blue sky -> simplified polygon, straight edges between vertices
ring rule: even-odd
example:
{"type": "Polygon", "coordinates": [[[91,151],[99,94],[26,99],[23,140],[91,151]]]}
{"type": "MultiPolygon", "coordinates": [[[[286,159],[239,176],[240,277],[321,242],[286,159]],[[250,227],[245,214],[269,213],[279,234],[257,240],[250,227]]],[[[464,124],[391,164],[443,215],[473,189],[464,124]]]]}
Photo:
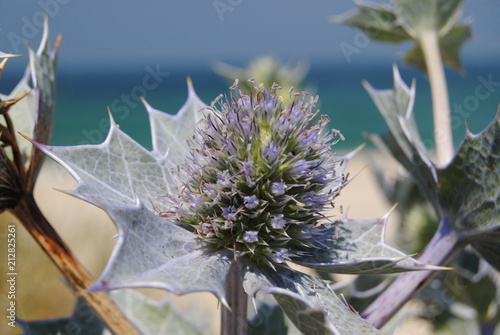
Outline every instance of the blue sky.
{"type": "MultiPolygon", "coordinates": [[[[330,15],[343,13],[356,7],[351,0],[204,0],[200,1],[172,0],[145,0],[141,1],[119,0],[1,0],[0,5],[0,51],[26,53],[25,46],[19,39],[25,39],[33,48],[38,45],[41,35],[40,23],[44,11],[49,14],[52,42],[58,32],[64,35],[59,61],[59,70],[65,72],[85,69],[94,66],[106,67],[139,66],[154,63],[171,64],[175,66],[194,66],[209,67],[216,59],[230,63],[243,64],[260,55],[274,54],[285,60],[309,59],[312,63],[331,62],[343,66],[396,62],[408,45],[392,46],[375,42],[362,43],[358,53],[347,60],[339,46],[343,43],[354,45],[359,37],[355,29],[329,22],[330,15]],[[217,1],[227,4],[225,12],[217,11],[215,5],[217,1]]],[[[473,21],[474,39],[463,49],[463,57],[468,63],[500,60],[500,19],[500,0],[465,0],[464,19],[473,21]]],[[[20,59],[11,62],[12,66],[24,65],[27,61],[20,59]]]]}

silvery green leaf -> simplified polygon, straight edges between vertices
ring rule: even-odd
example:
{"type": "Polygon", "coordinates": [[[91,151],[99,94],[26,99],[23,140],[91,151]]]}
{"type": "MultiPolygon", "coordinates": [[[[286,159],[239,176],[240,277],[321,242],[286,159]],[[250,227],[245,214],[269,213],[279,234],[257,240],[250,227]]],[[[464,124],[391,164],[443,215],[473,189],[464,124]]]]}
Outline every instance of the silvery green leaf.
{"type": "Polygon", "coordinates": [[[328,282],[303,273],[297,272],[285,266],[278,266],[274,269],[265,266],[257,268],[251,265],[243,266],[243,285],[248,295],[255,296],[259,290],[272,294],[285,313],[298,329],[304,334],[350,334],[354,332],[361,334],[381,334],[379,330],[370,325],[338,298],[330,287],[328,282]]]}
{"type": "Polygon", "coordinates": [[[408,40],[412,38],[401,26],[397,19],[396,15],[388,8],[382,7],[377,8],[370,5],[360,4],[359,3],[357,11],[339,16],[333,16],[331,21],[349,25],[357,28],[364,32],[370,38],[379,41],[397,43],[408,40]]]}
{"type": "Polygon", "coordinates": [[[362,310],[368,306],[375,298],[385,290],[392,280],[389,275],[363,275],[354,277],[349,280],[340,281],[330,286],[338,294],[342,294],[349,303],[352,306],[357,310],[362,310]]]}
{"type": "Polygon", "coordinates": [[[193,88],[191,80],[188,80],[188,99],[176,115],[167,114],[151,107],[147,102],[143,101],[148,112],[150,121],[152,134],[153,154],[162,157],[168,155],[168,162],[174,166],[183,161],[187,154],[188,150],[186,139],[194,135],[196,126],[203,116],[203,110],[207,107],[197,96],[193,88]]]}
{"type": "Polygon", "coordinates": [[[232,261],[232,255],[228,252],[223,251],[217,252],[209,251],[207,245],[194,234],[177,226],[172,222],[158,216],[142,205],[138,203],[136,207],[127,206],[122,208],[102,206],[118,227],[119,239],[105,269],[91,289],[96,290],[135,287],[149,287],[165,289],[179,295],[191,292],[202,291],[211,292],[225,303],[224,281],[232,261]]]}
{"type": "MultiPolygon", "coordinates": [[[[173,300],[168,296],[159,301],[154,300],[134,290],[127,289],[114,291],[110,293],[111,297],[124,313],[140,332],[143,335],[174,334],[185,334],[200,335],[204,333],[199,326],[192,323],[178,308],[173,300]]],[[[104,334],[110,334],[106,330],[104,334]]]]}
{"type": "Polygon", "coordinates": [[[500,263],[497,256],[500,249],[499,239],[500,235],[500,173],[497,173],[500,169],[500,111],[492,123],[478,135],[473,135],[467,129],[467,134],[456,155],[448,166],[438,170],[439,182],[438,194],[444,218],[453,225],[453,229],[459,232],[468,241],[496,268],[500,270],[500,263]]]}
{"type": "MultiPolygon", "coordinates": [[[[108,138],[102,144],[70,147],[54,147],[37,144],[40,149],[67,169],[78,182],[77,187],[68,193],[91,203],[105,210],[118,227],[118,241],[106,268],[92,289],[109,289],[127,287],[154,287],[166,289],[178,294],[182,294],[194,291],[205,291],[212,292],[224,302],[224,280],[232,259],[224,252],[206,252],[206,245],[194,234],[178,226],[173,222],[158,215],[171,209],[166,200],[166,195],[175,196],[177,189],[173,175],[172,166],[165,153],[169,151],[160,140],[154,139],[160,133],[153,133],[153,144],[158,143],[151,153],[142,147],[119,129],[112,119],[108,138]]],[[[196,106],[196,97],[193,93],[185,105],[196,106]]],[[[193,113],[197,110],[185,109],[185,113],[193,113]]],[[[172,122],[171,127],[178,126],[172,122]]]]}
{"type": "Polygon", "coordinates": [[[377,90],[365,82],[364,85],[389,127],[389,132],[378,135],[368,135],[368,137],[376,145],[383,150],[389,152],[396,160],[400,162],[415,179],[422,191],[434,205],[437,201],[435,192],[437,179],[434,166],[428,157],[426,149],[420,137],[413,114],[412,113],[415,94],[415,83],[409,89],[401,78],[397,67],[394,67],[394,89],[390,90],[377,90]]]}
{"type": "Polygon", "coordinates": [[[18,322],[26,335],[51,335],[68,334],[91,335],[99,335],[104,333],[104,325],[100,320],[82,299],[78,298],[72,315],[69,317],[47,320],[33,321],[27,321],[19,320],[18,322]]]}
{"type": "MultiPolygon", "coordinates": [[[[55,78],[56,65],[59,39],[54,50],[51,50],[49,43],[49,37],[48,18],[45,18],[44,25],[44,32],[40,46],[36,54],[33,50],[29,49],[30,59],[30,69],[33,86],[33,91],[35,98],[35,124],[32,139],[40,143],[48,144],[51,138],[53,129],[53,117],[55,106],[56,97],[55,78]]],[[[27,188],[31,190],[34,186],[44,156],[42,152],[32,147],[30,158],[30,163],[27,175],[27,188]]]]}
{"type": "MultiPolygon", "coordinates": [[[[471,38],[470,26],[466,25],[453,27],[446,35],[439,39],[439,47],[442,60],[445,64],[459,72],[463,72],[459,54],[462,46],[465,42],[471,38]]],[[[426,67],[423,52],[418,42],[405,56],[405,61],[410,65],[417,68],[426,73],[426,67]]]]}
{"type": "Polygon", "coordinates": [[[50,49],[48,38],[48,20],[44,21],[44,32],[37,54],[28,48],[30,59],[30,65],[21,80],[9,95],[0,95],[0,100],[12,102],[8,109],[9,115],[14,125],[15,130],[13,135],[15,136],[23,161],[27,170],[25,186],[30,192],[33,188],[43,159],[43,153],[36,149],[19,134],[22,134],[38,142],[45,143],[49,142],[52,134],[54,106],[55,102],[55,67],[58,43],[55,50],[50,49]],[[29,86],[30,79],[33,84],[33,89],[29,86]],[[20,97],[24,97],[21,100],[17,101],[20,97]]]}
{"type": "Polygon", "coordinates": [[[434,31],[438,32],[440,36],[444,36],[455,24],[461,16],[461,7],[464,0],[392,0],[393,7],[399,22],[409,34],[416,38],[424,32],[434,31]]]}
{"type": "Polygon", "coordinates": [[[79,183],[70,193],[95,205],[102,207],[136,206],[136,196],[143,203],[150,207],[150,210],[164,211],[169,209],[164,196],[177,192],[173,174],[172,167],[163,155],[148,151],[120,130],[111,118],[111,126],[106,140],[102,144],[61,147],[53,147],[37,144],[45,153],[65,167],[79,183]]]}
{"type": "MultiPolygon", "coordinates": [[[[112,300],[116,303],[126,316],[143,335],[172,334],[203,334],[199,327],[186,318],[171,299],[167,297],[159,301],[153,300],[134,290],[129,289],[114,291],[110,293],[112,300]]],[[[69,317],[50,320],[30,321],[19,321],[26,335],[55,335],[59,334],[106,335],[110,334],[101,321],[82,299],[78,298],[72,315],[69,317]]]]}
{"type": "Polygon", "coordinates": [[[312,255],[294,258],[292,262],[308,267],[323,271],[335,273],[364,274],[393,273],[416,270],[436,270],[440,268],[421,263],[402,252],[386,244],[384,240],[384,236],[388,218],[389,214],[379,219],[369,220],[350,220],[344,217],[331,232],[333,239],[323,241],[325,248],[316,252],[312,255]]]}

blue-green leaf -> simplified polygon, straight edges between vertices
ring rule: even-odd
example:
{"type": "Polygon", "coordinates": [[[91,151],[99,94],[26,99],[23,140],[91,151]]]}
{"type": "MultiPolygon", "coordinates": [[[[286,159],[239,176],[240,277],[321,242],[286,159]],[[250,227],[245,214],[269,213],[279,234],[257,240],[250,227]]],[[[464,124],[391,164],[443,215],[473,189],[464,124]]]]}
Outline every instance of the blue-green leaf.
{"type": "Polygon", "coordinates": [[[424,32],[431,31],[437,31],[441,37],[449,32],[461,16],[461,9],[463,0],[392,0],[394,10],[400,23],[409,34],[416,38],[424,32]]]}
{"type": "Polygon", "coordinates": [[[167,114],[152,107],[144,100],[143,101],[148,112],[150,121],[152,134],[153,154],[159,157],[164,157],[173,166],[179,163],[182,163],[188,151],[188,147],[186,139],[194,135],[195,127],[202,118],[203,114],[203,110],[207,107],[198,97],[195,92],[190,79],[188,81],[188,99],[179,111],[174,115],[167,114]]]}
{"type": "Polygon", "coordinates": [[[257,268],[248,264],[243,270],[243,286],[249,295],[254,296],[259,291],[263,291],[273,295],[285,313],[298,329],[304,334],[350,334],[354,332],[358,334],[381,334],[379,330],[370,325],[338,298],[330,287],[328,282],[303,273],[297,272],[287,267],[280,266],[275,269],[264,267],[257,268]]]}
{"type": "MultiPolygon", "coordinates": [[[[163,212],[171,210],[165,196],[176,196],[177,188],[166,142],[154,137],[159,137],[160,133],[153,133],[154,150],[150,152],[146,150],[119,129],[112,120],[108,136],[104,143],[97,145],[87,145],[71,147],[54,147],[37,144],[39,148],[66,168],[78,182],[77,187],[68,193],[91,203],[105,210],[118,227],[118,242],[105,270],[92,289],[108,289],[128,287],[153,287],[166,289],[179,294],[197,291],[211,291],[225,303],[224,292],[224,281],[231,262],[229,252],[208,252],[206,244],[194,234],[178,226],[172,221],[161,216],[163,212]]],[[[180,116],[191,115],[187,122],[193,122],[192,117],[199,112],[200,103],[193,90],[180,116]]],[[[162,125],[168,134],[168,126],[175,129],[177,125],[176,116],[165,116],[162,125]]],[[[180,150],[180,144],[176,141],[171,144],[180,150]]],[[[182,135],[189,136],[189,131],[187,127],[182,135]]],[[[158,115],[152,119],[159,120],[158,115]]],[[[194,135],[194,127],[190,131],[194,135]]]]}
{"type": "MultiPolygon", "coordinates": [[[[167,297],[159,301],[151,299],[136,291],[130,289],[126,290],[119,290],[111,292],[111,298],[120,308],[126,316],[143,335],[174,334],[190,334],[197,335],[203,333],[199,327],[186,318],[171,299],[167,297]]],[[[110,334],[101,321],[82,299],[78,298],[72,315],[68,317],[48,320],[32,321],[18,321],[26,335],[70,335],[74,334],[85,335],[108,335],[110,334]]]]}
{"type": "MultiPolygon", "coordinates": [[[[55,105],[56,99],[55,74],[56,70],[57,54],[59,45],[58,41],[54,50],[50,50],[49,37],[48,18],[46,17],[44,23],[44,31],[41,44],[37,52],[29,49],[30,59],[30,69],[33,86],[33,91],[35,99],[35,124],[32,139],[40,143],[48,144],[52,136],[55,105]]],[[[37,177],[44,157],[43,153],[32,146],[31,150],[30,163],[27,175],[27,179],[28,189],[33,189],[37,177]]]]}
{"type": "MultiPolygon", "coordinates": [[[[0,100],[9,100],[24,96],[21,100],[15,103],[9,110],[9,115],[14,125],[16,133],[15,134],[21,155],[27,169],[27,180],[26,185],[28,190],[32,190],[42,163],[43,153],[35,148],[18,133],[20,133],[38,142],[46,144],[50,142],[53,126],[53,117],[56,97],[55,94],[55,76],[58,46],[57,42],[54,51],[50,47],[49,40],[48,21],[47,18],[44,22],[44,33],[37,53],[28,48],[30,59],[30,65],[21,80],[9,95],[4,95],[0,94],[0,100]],[[33,88],[29,86],[32,81],[33,88]]],[[[10,57],[15,55],[6,55],[10,57]]]]}
{"type": "Polygon", "coordinates": [[[471,243],[492,265],[499,269],[498,252],[500,252],[500,199],[500,157],[500,111],[492,123],[478,135],[473,135],[468,131],[456,155],[448,166],[442,169],[438,169],[439,183],[438,193],[443,215],[452,225],[454,229],[462,234],[464,239],[471,243]]]}
{"type": "Polygon", "coordinates": [[[199,325],[194,324],[176,305],[174,301],[168,296],[158,301],[150,298],[134,290],[119,290],[111,292],[111,297],[117,304],[127,317],[136,327],[142,335],[175,334],[186,334],[199,335],[204,334],[199,325]]]}
{"type": "Polygon", "coordinates": [[[408,40],[412,38],[401,26],[397,19],[396,15],[388,8],[384,7],[374,7],[370,5],[359,4],[358,9],[354,12],[338,16],[333,16],[331,21],[338,23],[346,24],[357,28],[364,32],[369,37],[372,39],[385,42],[397,43],[408,40]]]}
{"type": "Polygon", "coordinates": [[[339,220],[337,227],[331,233],[336,236],[331,242],[325,241],[325,248],[316,252],[312,255],[293,259],[294,263],[322,271],[337,273],[362,274],[393,273],[416,270],[437,270],[441,268],[423,264],[402,252],[386,244],[384,240],[384,236],[388,217],[390,213],[380,219],[368,220],[350,220],[346,218],[339,220]]]}
{"type": "Polygon", "coordinates": [[[382,150],[388,152],[407,169],[420,187],[422,191],[433,204],[437,203],[436,194],[436,183],[437,179],[434,164],[429,160],[427,151],[420,137],[413,114],[413,106],[415,95],[415,83],[409,88],[401,78],[397,67],[394,67],[394,89],[390,90],[378,90],[365,83],[365,87],[388,125],[390,132],[377,135],[366,135],[370,140],[382,150]]]}

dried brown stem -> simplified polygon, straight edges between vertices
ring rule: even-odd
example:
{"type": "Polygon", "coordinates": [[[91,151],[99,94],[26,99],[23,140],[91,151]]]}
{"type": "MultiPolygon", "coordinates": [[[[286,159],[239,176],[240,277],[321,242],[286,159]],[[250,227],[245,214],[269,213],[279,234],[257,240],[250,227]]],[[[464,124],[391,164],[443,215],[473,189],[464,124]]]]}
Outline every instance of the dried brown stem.
{"type": "Polygon", "coordinates": [[[104,323],[108,330],[117,335],[126,334],[140,334],[109,297],[105,292],[87,292],[87,289],[95,282],[91,276],[75,258],[68,247],[46,219],[35,202],[32,194],[28,194],[20,200],[19,204],[12,211],[30,233],[44,251],[51,259],[67,280],[72,287],[84,300],[88,305],[104,323]]]}
{"type": "Polygon", "coordinates": [[[8,143],[12,148],[14,163],[16,165],[18,172],[20,180],[24,180],[25,178],[25,169],[23,160],[17,141],[15,137],[15,131],[14,126],[10,117],[8,114],[3,114],[7,127],[8,131],[11,133],[8,135],[12,137],[12,142],[8,143]]]}

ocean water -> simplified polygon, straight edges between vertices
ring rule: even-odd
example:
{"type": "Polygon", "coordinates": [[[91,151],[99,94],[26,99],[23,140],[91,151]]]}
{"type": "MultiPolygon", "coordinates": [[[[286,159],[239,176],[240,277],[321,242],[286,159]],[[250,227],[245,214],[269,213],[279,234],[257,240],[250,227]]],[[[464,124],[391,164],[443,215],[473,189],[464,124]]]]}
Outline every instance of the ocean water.
{"type": "MultiPolygon", "coordinates": [[[[100,69],[67,71],[58,74],[57,83],[58,91],[54,131],[52,145],[72,145],[88,143],[96,144],[104,140],[109,128],[109,120],[107,108],[111,107],[113,117],[123,130],[144,146],[151,149],[150,130],[146,111],[139,99],[142,94],[153,108],[174,114],[183,104],[187,97],[186,77],[191,76],[198,96],[208,104],[221,93],[228,93],[228,84],[209,69],[183,68],[172,69],[165,65],[146,66],[109,71],[100,69]],[[157,70],[163,74],[156,77],[149,75],[157,70]]],[[[328,66],[312,66],[306,81],[307,90],[320,96],[318,108],[321,114],[329,115],[332,127],[340,130],[346,139],[335,146],[339,152],[369,142],[362,136],[363,132],[375,133],[387,130],[385,123],[361,83],[364,78],[376,89],[390,89],[393,85],[391,65],[380,67],[337,67],[333,64],[328,66]]],[[[481,64],[467,65],[467,73],[463,76],[452,71],[447,71],[454,136],[457,145],[463,137],[466,123],[475,134],[484,128],[493,118],[500,102],[500,67],[481,64]]],[[[422,137],[427,146],[432,147],[433,143],[431,100],[428,80],[423,74],[405,67],[400,70],[403,78],[408,85],[415,79],[417,92],[414,111],[422,137]]],[[[0,79],[0,91],[6,94],[22,74],[11,73],[0,79]]]]}

